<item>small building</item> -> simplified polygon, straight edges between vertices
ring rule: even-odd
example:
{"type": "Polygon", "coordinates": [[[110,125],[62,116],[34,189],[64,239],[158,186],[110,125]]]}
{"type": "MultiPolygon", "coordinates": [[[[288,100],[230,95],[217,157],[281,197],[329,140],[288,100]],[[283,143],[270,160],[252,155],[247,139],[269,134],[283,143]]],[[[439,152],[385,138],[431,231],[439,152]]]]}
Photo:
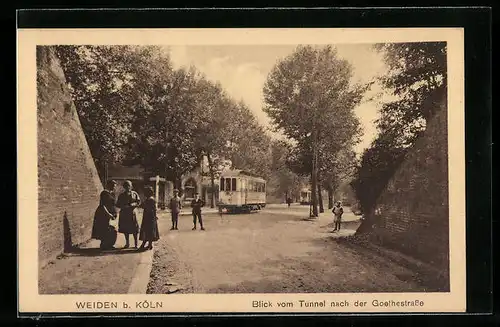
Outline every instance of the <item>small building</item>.
{"type": "MultiPolygon", "coordinates": [[[[116,190],[117,195],[123,191],[122,185],[125,180],[131,180],[134,190],[139,193],[142,200],[144,197],[143,191],[145,186],[151,186],[155,193],[155,199],[159,208],[163,209],[167,208],[169,199],[173,196],[174,185],[173,181],[169,181],[163,176],[153,174],[144,169],[141,165],[126,166],[120,165],[113,165],[108,167],[108,179],[117,181],[119,185],[116,190]]],[[[212,190],[210,177],[205,176],[208,169],[207,160],[203,160],[198,167],[190,173],[183,176],[181,182],[180,194],[183,201],[184,205],[189,205],[196,193],[200,193],[200,198],[204,200],[209,207],[210,203],[210,198],[212,195],[212,190]]],[[[218,198],[218,178],[215,181],[215,194],[214,203],[216,203],[218,198]]]]}
{"type": "MultiPolygon", "coordinates": [[[[199,166],[195,168],[192,172],[183,176],[181,182],[181,196],[185,205],[188,205],[194,198],[195,193],[199,193],[202,200],[209,206],[212,194],[214,194],[214,204],[218,202],[219,188],[219,182],[217,176],[214,180],[214,190],[212,190],[211,181],[209,176],[208,160],[204,156],[199,166]]],[[[169,192],[168,197],[170,198],[173,194],[169,192]]]]}
{"type": "Polygon", "coordinates": [[[169,191],[172,187],[172,183],[168,181],[162,176],[156,176],[148,172],[140,165],[127,166],[119,165],[113,165],[108,167],[108,180],[115,180],[118,184],[116,191],[116,196],[122,192],[123,192],[123,181],[128,180],[132,181],[133,188],[140,196],[143,201],[144,199],[144,187],[151,186],[155,193],[155,199],[159,208],[165,208],[167,202],[169,191]]]}

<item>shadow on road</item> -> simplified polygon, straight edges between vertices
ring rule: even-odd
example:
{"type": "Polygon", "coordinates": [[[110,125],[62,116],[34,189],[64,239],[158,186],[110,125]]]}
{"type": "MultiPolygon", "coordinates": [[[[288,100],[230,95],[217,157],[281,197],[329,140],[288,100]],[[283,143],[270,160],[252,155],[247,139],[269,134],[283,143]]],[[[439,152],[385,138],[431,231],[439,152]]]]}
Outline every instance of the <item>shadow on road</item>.
{"type": "Polygon", "coordinates": [[[64,257],[82,256],[86,256],[90,257],[97,256],[116,255],[131,254],[146,251],[139,249],[131,248],[125,249],[121,248],[117,248],[106,250],[102,250],[99,248],[79,248],[75,247],[62,255],[64,257]]]}
{"type": "Polygon", "coordinates": [[[354,237],[347,237],[345,238],[330,238],[334,243],[349,249],[366,257],[371,257],[376,261],[378,265],[383,265],[387,266],[392,265],[396,265],[403,268],[402,272],[395,272],[394,275],[402,281],[411,281],[423,287],[423,292],[449,292],[449,277],[429,269],[424,266],[420,266],[405,259],[396,252],[377,247],[373,247],[366,241],[362,242],[356,241],[354,237]]]}

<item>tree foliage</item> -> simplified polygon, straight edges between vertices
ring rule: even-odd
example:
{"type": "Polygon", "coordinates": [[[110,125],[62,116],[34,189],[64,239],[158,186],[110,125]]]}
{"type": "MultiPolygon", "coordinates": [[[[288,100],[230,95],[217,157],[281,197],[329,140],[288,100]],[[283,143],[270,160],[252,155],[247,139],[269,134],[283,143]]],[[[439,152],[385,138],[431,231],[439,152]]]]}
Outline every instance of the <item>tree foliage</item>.
{"type": "Polygon", "coordinates": [[[291,148],[290,145],[283,141],[274,140],[271,144],[271,161],[270,168],[272,175],[268,183],[268,188],[269,194],[279,199],[284,200],[288,197],[295,199],[299,198],[302,184],[302,178],[291,170],[286,164],[289,157],[291,148]]]}
{"type": "Polygon", "coordinates": [[[56,50],[64,71],[85,134],[93,157],[97,163],[108,160],[117,161],[124,158],[126,151],[126,146],[131,130],[131,117],[134,111],[135,104],[139,99],[137,95],[137,81],[142,73],[141,67],[141,55],[152,55],[156,49],[152,47],[145,47],[140,54],[138,48],[127,46],[57,46],[56,50]]]}
{"type": "Polygon", "coordinates": [[[298,141],[305,140],[311,137],[313,129],[319,129],[321,134],[335,133],[347,130],[351,127],[355,129],[357,122],[351,110],[361,101],[365,88],[359,85],[351,85],[352,70],[351,66],[346,60],[338,59],[335,48],[328,46],[318,49],[308,46],[299,46],[294,53],[281,61],[273,68],[264,87],[265,111],[271,118],[277,130],[282,132],[291,139],[298,141]]]}
{"type": "MultiPolygon", "coordinates": [[[[139,164],[151,172],[165,175],[170,180],[178,183],[181,177],[198,166],[204,155],[209,157],[210,174],[214,179],[227,160],[231,160],[233,168],[249,169],[264,176],[269,176],[270,140],[249,109],[245,104],[236,102],[227,95],[219,84],[210,81],[193,67],[174,69],[167,52],[157,46],[58,46],[56,49],[64,71],[93,157],[100,168],[103,162],[130,164],[139,164]]],[[[99,169],[102,178],[103,168],[99,169]]]]}
{"type": "Polygon", "coordinates": [[[426,121],[432,116],[447,88],[447,69],[446,63],[447,55],[445,42],[434,42],[422,43],[400,43],[378,44],[374,48],[382,52],[389,72],[380,78],[383,87],[397,99],[384,104],[380,111],[380,117],[376,122],[379,130],[384,136],[392,141],[394,146],[410,147],[425,128],[426,121]]]}
{"type": "Polygon", "coordinates": [[[299,46],[293,54],[280,61],[272,70],[264,87],[265,111],[271,119],[276,129],[295,142],[295,146],[292,150],[288,162],[289,167],[296,173],[300,175],[310,174],[311,178],[313,209],[314,215],[317,215],[316,185],[319,177],[327,170],[337,170],[331,157],[343,149],[349,149],[356,142],[360,132],[360,124],[354,113],[354,109],[360,102],[369,85],[360,85],[351,83],[352,73],[352,66],[345,60],[339,59],[335,48],[331,46],[317,48],[310,46],[299,46]]]}
{"type": "Polygon", "coordinates": [[[425,129],[426,123],[433,115],[447,91],[447,71],[446,64],[447,54],[445,42],[430,42],[426,43],[402,43],[376,44],[374,48],[383,53],[388,72],[380,78],[381,83],[385,90],[396,99],[383,104],[380,110],[380,117],[376,122],[378,131],[378,135],[369,148],[363,153],[360,165],[356,170],[355,177],[352,184],[363,212],[368,213],[373,209],[377,199],[411,147],[425,129]]]}

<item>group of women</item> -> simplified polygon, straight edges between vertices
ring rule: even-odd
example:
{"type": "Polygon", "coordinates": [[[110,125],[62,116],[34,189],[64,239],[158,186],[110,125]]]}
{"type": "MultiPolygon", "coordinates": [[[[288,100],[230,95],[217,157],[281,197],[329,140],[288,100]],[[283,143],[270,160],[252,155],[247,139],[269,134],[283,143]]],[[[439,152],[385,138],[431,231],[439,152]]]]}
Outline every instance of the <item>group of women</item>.
{"type": "Polygon", "coordinates": [[[132,189],[132,183],[128,180],[123,183],[124,190],[118,197],[115,203],[115,193],[116,181],[111,180],[106,184],[106,189],[101,192],[100,197],[100,203],[95,212],[91,237],[101,241],[100,248],[104,250],[113,249],[117,238],[117,230],[110,224],[110,220],[115,220],[118,216],[118,233],[124,234],[126,243],[124,248],[130,248],[130,235],[133,235],[134,241],[134,248],[138,249],[137,242],[137,238],[142,241],[140,249],[152,249],[152,242],[159,241],[159,235],[157,221],[156,204],[152,187],[145,187],[144,192],[145,200],[142,202],[137,192],[132,189]],[[143,215],[140,229],[137,219],[136,208],[143,208],[143,215]],[[116,208],[120,209],[118,214],[116,208]]]}

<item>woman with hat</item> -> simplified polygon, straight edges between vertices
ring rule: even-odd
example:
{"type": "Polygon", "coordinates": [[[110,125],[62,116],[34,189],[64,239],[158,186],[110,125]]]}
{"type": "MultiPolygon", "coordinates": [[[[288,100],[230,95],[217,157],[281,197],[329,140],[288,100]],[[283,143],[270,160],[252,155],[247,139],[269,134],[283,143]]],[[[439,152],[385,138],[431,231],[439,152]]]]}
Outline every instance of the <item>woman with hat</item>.
{"type": "Polygon", "coordinates": [[[140,249],[146,249],[146,243],[148,243],[147,249],[152,249],[153,247],[152,243],[159,240],[159,236],[157,220],[158,220],[156,209],[156,202],[154,196],[154,192],[151,186],[147,186],[144,190],[145,200],[141,206],[144,210],[143,213],[143,217],[141,223],[139,238],[142,242],[140,249]]]}
{"type": "Polygon", "coordinates": [[[117,214],[116,213],[115,204],[114,189],[117,183],[113,180],[109,180],[105,189],[101,192],[99,205],[95,212],[91,237],[101,241],[100,248],[103,249],[111,249],[115,245],[117,234],[115,228],[109,224],[110,219],[116,219],[117,214]]]}
{"type": "Polygon", "coordinates": [[[132,190],[132,184],[128,179],[123,185],[125,191],[119,195],[116,206],[120,208],[118,233],[119,232],[124,234],[126,243],[124,248],[129,248],[130,244],[129,239],[130,234],[132,234],[134,238],[134,247],[137,248],[137,239],[139,228],[135,209],[139,206],[141,202],[138,193],[132,190]]]}

